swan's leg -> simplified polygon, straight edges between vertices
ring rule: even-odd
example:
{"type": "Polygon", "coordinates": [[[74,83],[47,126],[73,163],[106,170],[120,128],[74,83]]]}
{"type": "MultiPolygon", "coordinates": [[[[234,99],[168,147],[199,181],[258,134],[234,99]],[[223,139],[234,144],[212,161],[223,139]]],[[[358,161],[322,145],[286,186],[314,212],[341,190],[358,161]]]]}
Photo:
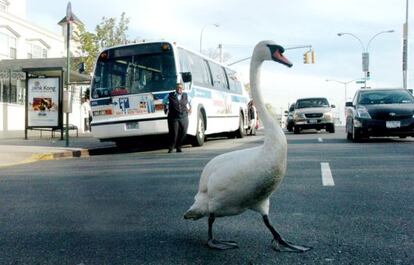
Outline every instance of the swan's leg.
{"type": "Polygon", "coordinates": [[[238,246],[236,242],[234,241],[221,241],[213,238],[212,227],[215,220],[215,216],[214,214],[210,214],[208,220],[208,246],[213,249],[225,250],[228,249],[238,248],[238,246]]]}
{"type": "Polygon", "coordinates": [[[269,220],[268,215],[263,215],[263,220],[266,226],[270,231],[272,234],[274,238],[272,242],[273,243],[273,247],[276,251],[285,252],[303,252],[307,251],[311,249],[311,247],[302,246],[293,244],[283,239],[280,235],[275,229],[272,225],[269,220]]]}

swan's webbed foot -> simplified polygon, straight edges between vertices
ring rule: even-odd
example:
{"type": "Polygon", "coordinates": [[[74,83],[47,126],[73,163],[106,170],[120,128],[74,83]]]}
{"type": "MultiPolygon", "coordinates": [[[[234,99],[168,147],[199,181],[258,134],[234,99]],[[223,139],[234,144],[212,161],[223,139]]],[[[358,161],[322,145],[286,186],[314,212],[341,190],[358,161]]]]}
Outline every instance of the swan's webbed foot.
{"type": "Polygon", "coordinates": [[[278,240],[274,239],[272,241],[272,246],[275,251],[282,252],[304,252],[308,251],[312,249],[312,247],[303,246],[299,245],[296,245],[282,239],[282,240],[280,243],[278,240]]]}
{"type": "Polygon", "coordinates": [[[238,246],[236,242],[234,241],[228,241],[213,239],[209,239],[208,242],[208,246],[212,249],[224,250],[238,248],[238,246]]]}
{"type": "Polygon", "coordinates": [[[310,247],[298,245],[293,244],[283,239],[273,226],[271,224],[267,215],[264,215],[263,218],[265,224],[272,234],[274,239],[272,241],[272,246],[274,250],[282,252],[303,252],[313,249],[310,247]]]}
{"type": "Polygon", "coordinates": [[[212,249],[224,250],[238,248],[238,246],[236,242],[234,241],[227,241],[214,239],[213,236],[212,227],[215,220],[215,216],[214,213],[210,213],[208,221],[208,246],[212,249]]]}

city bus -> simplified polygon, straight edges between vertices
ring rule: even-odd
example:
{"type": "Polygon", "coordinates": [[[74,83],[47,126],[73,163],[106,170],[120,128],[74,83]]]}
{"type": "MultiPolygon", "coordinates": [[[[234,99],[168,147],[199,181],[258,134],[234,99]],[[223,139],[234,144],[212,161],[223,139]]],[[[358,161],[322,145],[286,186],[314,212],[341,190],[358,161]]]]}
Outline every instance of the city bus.
{"type": "Polygon", "coordinates": [[[247,105],[249,98],[236,71],[202,55],[179,46],[172,42],[147,42],[123,45],[109,48],[102,51],[97,58],[91,85],[90,101],[92,116],[91,126],[93,135],[103,141],[113,141],[118,145],[128,145],[137,136],[168,134],[167,116],[164,112],[163,100],[166,95],[175,89],[176,82],[184,83],[184,89],[191,99],[192,112],[189,116],[189,123],[187,135],[194,147],[203,145],[206,135],[224,133],[231,137],[244,137],[248,124],[247,105]]]}

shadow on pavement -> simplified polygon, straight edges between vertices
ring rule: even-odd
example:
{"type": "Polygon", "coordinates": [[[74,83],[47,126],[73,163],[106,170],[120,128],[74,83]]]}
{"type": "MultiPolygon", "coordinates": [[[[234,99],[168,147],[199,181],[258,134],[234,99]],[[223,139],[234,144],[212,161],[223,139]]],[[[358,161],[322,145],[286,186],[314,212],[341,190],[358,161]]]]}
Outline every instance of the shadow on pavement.
{"type": "MultiPolygon", "coordinates": [[[[92,156],[100,155],[117,154],[121,154],[139,152],[156,151],[165,149],[166,153],[168,149],[168,135],[159,135],[157,136],[143,136],[129,139],[123,142],[117,142],[117,146],[112,146],[99,148],[95,148],[89,149],[89,155],[92,156]]],[[[226,139],[228,139],[228,137],[221,135],[209,135],[205,143],[226,139]]],[[[183,145],[184,147],[191,146],[191,137],[187,136],[187,137],[183,145]]]]}

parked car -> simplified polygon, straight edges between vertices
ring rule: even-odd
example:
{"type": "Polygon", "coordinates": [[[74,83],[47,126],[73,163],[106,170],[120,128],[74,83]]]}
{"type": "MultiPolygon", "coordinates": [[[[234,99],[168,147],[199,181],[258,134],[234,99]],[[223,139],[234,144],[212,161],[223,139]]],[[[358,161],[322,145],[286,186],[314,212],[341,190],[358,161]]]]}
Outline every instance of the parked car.
{"type": "Polygon", "coordinates": [[[293,130],[294,125],[293,116],[295,108],[295,103],[294,103],[290,105],[289,109],[286,114],[287,115],[286,122],[286,129],[290,132],[294,131],[293,130]]]}
{"type": "Polygon", "coordinates": [[[403,138],[409,136],[414,137],[414,97],[407,89],[361,89],[356,92],[352,102],[346,102],[346,127],[347,139],[355,141],[372,136],[397,136],[403,138]]]}
{"type": "Polygon", "coordinates": [[[316,130],[324,129],[331,133],[335,133],[335,128],[332,110],[336,106],[330,105],[327,99],[322,97],[318,97],[316,98],[304,98],[296,100],[295,108],[293,116],[293,123],[294,133],[297,134],[302,130],[307,129],[318,129],[316,130]]]}

